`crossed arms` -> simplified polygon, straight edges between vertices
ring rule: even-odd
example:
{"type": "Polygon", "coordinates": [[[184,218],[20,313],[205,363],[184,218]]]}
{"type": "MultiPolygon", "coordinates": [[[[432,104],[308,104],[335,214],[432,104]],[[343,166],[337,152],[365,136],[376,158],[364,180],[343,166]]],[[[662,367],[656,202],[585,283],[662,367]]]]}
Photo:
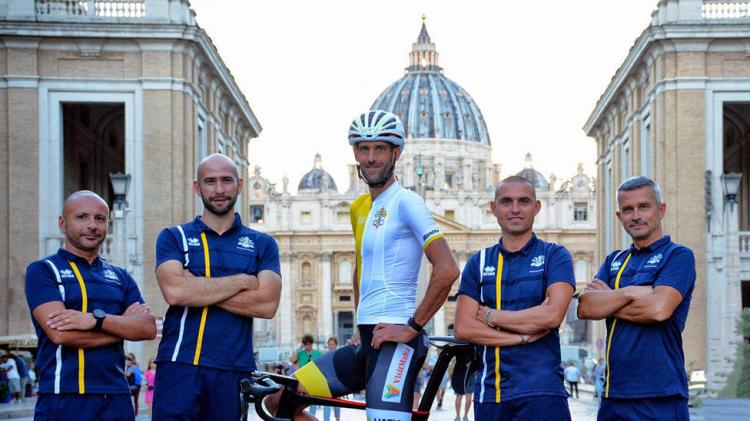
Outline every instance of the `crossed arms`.
{"type": "Polygon", "coordinates": [[[270,270],[262,270],[255,276],[242,273],[228,276],[211,278],[198,277],[183,268],[182,263],[176,260],[168,260],[157,267],[156,274],[157,280],[162,293],[168,304],[177,306],[196,307],[215,305],[227,311],[240,316],[249,317],[272,318],[276,312],[279,303],[281,288],[281,278],[278,274],[270,270]]]}
{"type": "Polygon", "coordinates": [[[458,339],[471,341],[478,344],[492,346],[509,346],[523,344],[535,341],[547,334],[549,330],[559,327],[564,317],[573,293],[573,289],[571,285],[565,282],[555,282],[547,288],[545,300],[542,304],[522,310],[515,311],[509,310],[495,310],[482,306],[472,298],[463,294],[459,295],[456,309],[455,324],[455,334],[458,339]],[[489,326],[485,321],[495,326],[495,328],[489,326]]]}
{"type": "Polygon", "coordinates": [[[670,286],[639,286],[633,285],[614,290],[601,280],[596,279],[588,284],[579,298],[578,313],[578,318],[597,320],[612,316],[637,323],[652,323],[661,322],[669,319],[676,308],[682,301],[682,296],[678,290],[670,286]]]}
{"type": "Polygon", "coordinates": [[[101,331],[93,331],[96,321],[91,313],[84,313],[76,310],[66,309],[62,301],[52,301],[37,306],[32,313],[35,319],[53,343],[78,348],[95,348],[119,342],[124,339],[132,341],[149,340],[154,339],[156,335],[156,328],[155,321],[148,306],[137,302],[130,305],[122,315],[108,314],[103,322],[101,331]]]}

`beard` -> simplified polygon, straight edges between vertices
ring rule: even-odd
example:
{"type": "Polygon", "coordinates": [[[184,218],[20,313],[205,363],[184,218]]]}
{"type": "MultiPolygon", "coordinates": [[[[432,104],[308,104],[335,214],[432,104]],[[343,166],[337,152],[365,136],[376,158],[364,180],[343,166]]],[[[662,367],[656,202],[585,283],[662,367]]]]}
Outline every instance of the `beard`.
{"type": "Polygon", "coordinates": [[[106,239],[106,234],[100,236],[94,241],[93,245],[88,241],[85,245],[80,239],[85,235],[80,235],[76,237],[71,236],[66,234],[66,242],[74,247],[79,250],[90,252],[98,250],[100,246],[106,239]]]}
{"type": "Polygon", "coordinates": [[[237,200],[237,195],[227,197],[228,201],[226,205],[222,207],[217,207],[211,204],[210,199],[203,195],[201,191],[201,198],[205,209],[210,212],[218,216],[223,216],[233,210],[237,200]]]}
{"type": "Polygon", "coordinates": [[[361,166],[359,166],[359,172],[361,177],[365,182],[367,184],[372,187],[383,186],[393,175],[395,167],[395,158],[393,158],[390,163],[387,163],[378,173],[373,176],[369,177],[364,174],[366,173],[362,171],[361,166]]]}

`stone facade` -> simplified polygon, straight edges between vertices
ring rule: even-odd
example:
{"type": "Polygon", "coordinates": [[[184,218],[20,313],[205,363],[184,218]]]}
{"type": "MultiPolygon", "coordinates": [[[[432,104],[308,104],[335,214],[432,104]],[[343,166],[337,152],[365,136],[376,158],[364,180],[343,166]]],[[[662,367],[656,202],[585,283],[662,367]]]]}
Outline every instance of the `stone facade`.
{"type": "MultiPolygon", "coordinates": [[[[167,308],[154,278],[154,243],[161,228],[190,220],[201,210],[191,187],[198,161],[211,152],[223,152],[235,160],[243,173],[247,173],[247,144],[262,128],[206,33],[198,27],[186,0],[134,0],[125,2],[12,0],[0,3],[0,145],[0,184],[10,187],[0,193],[0,335],[33,332],[23,292],[25,267],[29,262],[56,251],[63,241],[56,224],[65,193],[80,188],[92,188],[107,198],[110,193],[107,172],[121,171],[133,175],[127,198],[127,264],[157,316],[163,316],[167,308]],[[112,147],[93,147],[98,142],[112,147]]],[[[238,209],[247,218],[248,195],[243,193],[238,209]]],[[[151,356],[156,342],[147,345],[145,355],[151,356]]],[[[106,256],[114,239],[110,236],[103,251],[106,256]]]]}
{"type": "Polygon", "coordinates": [[[723,387],[725,376],[731,368],[735,342],[740,340],[735,330],[741,304],[741,280],[750,281],[750,256],[747,245],[750,161],[748,139],[750,91],[750,63],[747,46],[750,39],[750,1],[661,0],[651,23],[637,40],[593,110],[584,129],[598,144],[598,200],[597,261],[601,262],[609,251],[627,246],[629,240],[616,219],[616,188],[622,180],[632,175],[642,174],[654,178],[662,187],[667,207],[664,229],[674,240],[691,248],[695,252],[698,274],[687,325],[683,335],[687,369],[707,369],[710,390],[714,392],[723,387]],[[744,174],[737,205],[725,199],[722,189],[722,175],[732,172],[744,174]]]}

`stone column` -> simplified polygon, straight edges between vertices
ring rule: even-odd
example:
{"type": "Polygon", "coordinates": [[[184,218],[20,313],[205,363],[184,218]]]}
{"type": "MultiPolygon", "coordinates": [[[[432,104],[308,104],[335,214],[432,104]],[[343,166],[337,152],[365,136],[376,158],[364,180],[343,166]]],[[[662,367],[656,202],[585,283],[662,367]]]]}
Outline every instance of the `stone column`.
{"type": "Polygon", "coordinates": [[[333,334],[332,307],[332,280],[331,265],[332,253],[328,252],[320,252],[316,256],[321,264],[322,280],[322,296],[321,307],[319,310],[319,318],[321,321],[321,334],[327,337],[333,334]]]}
{"type": "Polygon", "coordinates": [[[285,252],[280,254],[280,262],[282,275],[284,279],[281,295],[279,312],[279,328],[280,332],[276,335],[277,343],[280,347],[293,347],[294,345],[292,320],[293,310],[292,302],[294,279],[292,275],[292,269],[293,253],[285,252]]]}

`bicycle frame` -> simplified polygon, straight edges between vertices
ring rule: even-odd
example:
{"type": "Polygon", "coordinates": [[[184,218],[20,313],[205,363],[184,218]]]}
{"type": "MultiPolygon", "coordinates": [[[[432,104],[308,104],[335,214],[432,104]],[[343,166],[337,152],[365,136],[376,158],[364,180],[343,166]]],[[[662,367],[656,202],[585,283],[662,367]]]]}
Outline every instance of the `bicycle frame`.
{"type": "MultiPolygon", "coordinates": [[[[296,391],[298,380],[292,377],[256,371],[252,373],[251,378],[241,380],[240,387],[242,410],[241,421],[246,421],[250,402],[254,404],[256,412],[264,421],[288,421],[292,419],[297,408],[315,405],[363,410],[367,409],[364,402],[333,398],[325,398],[301,394],[296,391]],[[282,391],[279,407],[276,416],[271,415],[263,405],[263,399],[270,394],[276,393],[282,391]]],[[[457,340],[453,337],[429,337],[430,343],[440,350],[435,366],[426,387],[417,409],[412,410],[412,421],[427,421],[429,417],[431,408],[439,388],[441,381],[447,370],[451,360],[472,345],[457,340]],[[436,346],[435,342],[444,344],[436,346]]]]}

